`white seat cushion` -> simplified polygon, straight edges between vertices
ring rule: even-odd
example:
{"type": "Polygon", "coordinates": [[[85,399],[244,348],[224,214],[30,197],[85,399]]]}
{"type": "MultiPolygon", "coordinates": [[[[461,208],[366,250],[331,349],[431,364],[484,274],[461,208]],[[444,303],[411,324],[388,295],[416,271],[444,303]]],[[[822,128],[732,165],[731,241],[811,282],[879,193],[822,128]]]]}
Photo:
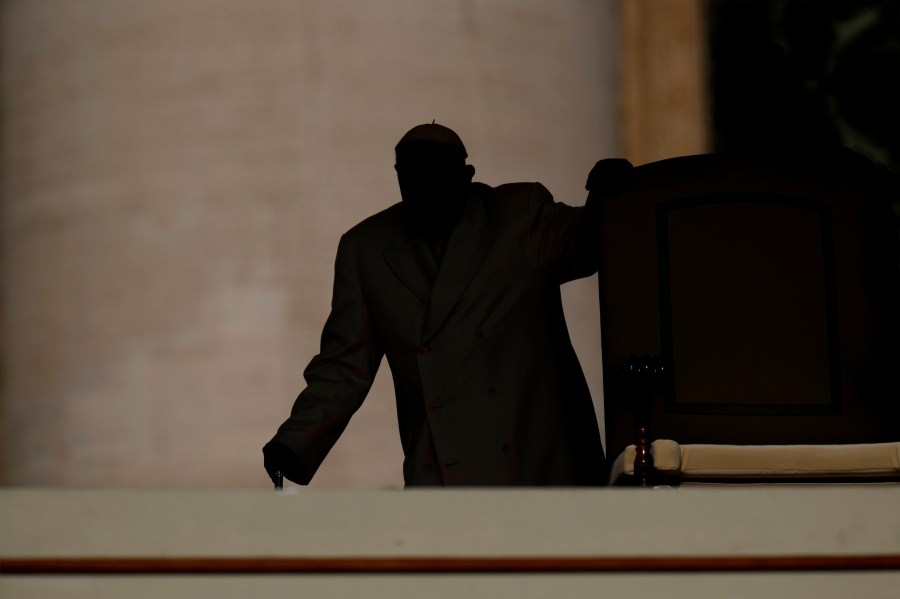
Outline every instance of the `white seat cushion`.
{"type": "MultiPolygon", "coordinates": [[[[651,450],[657,470],[665,474],[675,475],[684,480],[692,478],[752,479],[761,478],[839,478],[900,477],[900,443],[849,444],[843,445],[773,445],[753,446],[698,444],[680,445],[672,440],[657,440],[652,443],[651,450]]],[[[635,448],[631,444],[617,459],[611,472],[610,481],[614,485],[619,477],[634,475],[635,448]]]]}

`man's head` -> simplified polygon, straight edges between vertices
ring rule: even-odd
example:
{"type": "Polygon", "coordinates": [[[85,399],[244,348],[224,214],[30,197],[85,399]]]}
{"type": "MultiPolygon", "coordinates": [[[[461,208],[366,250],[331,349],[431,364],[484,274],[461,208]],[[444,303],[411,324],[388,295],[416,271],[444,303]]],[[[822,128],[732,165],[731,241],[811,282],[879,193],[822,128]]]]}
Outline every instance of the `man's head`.
{"type": "Polygon", "coordinates": [[[427,239],[432,240],[447,236],[461,216],[470,184],[474,175],[474,167],[465,163],[467,152],[459,136],[449,128],[435,124],[423,124],[415,127],[406,133],[395,147],[396,157],[395,167],[405,210],[416,232],[427,239]]]}

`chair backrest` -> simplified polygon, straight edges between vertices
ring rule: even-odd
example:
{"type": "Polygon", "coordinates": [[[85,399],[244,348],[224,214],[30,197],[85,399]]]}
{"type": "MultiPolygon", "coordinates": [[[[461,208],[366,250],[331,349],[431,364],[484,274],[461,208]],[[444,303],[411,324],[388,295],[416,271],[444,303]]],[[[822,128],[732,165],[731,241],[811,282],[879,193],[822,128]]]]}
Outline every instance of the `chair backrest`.
{"type": "Polygon", "coordinates": [[[633,408],[623,396],[620,374],[630,355],[660,356],[666,373],[652,405],[652,436],[687,443],[771,444],[875,442],[900,439],[896,394],[865,374],[888,343],[896,342],[893,299],[896,258],[876,243],[893,224],[890,206],[866,172],[834,162],[825,165],[799,164],[715,155],[674,158],[636,168],[634,186],[624,195],[604,201],[601,216],[600,296],[608,454],[613,457],[634,440],[633,408]]]}

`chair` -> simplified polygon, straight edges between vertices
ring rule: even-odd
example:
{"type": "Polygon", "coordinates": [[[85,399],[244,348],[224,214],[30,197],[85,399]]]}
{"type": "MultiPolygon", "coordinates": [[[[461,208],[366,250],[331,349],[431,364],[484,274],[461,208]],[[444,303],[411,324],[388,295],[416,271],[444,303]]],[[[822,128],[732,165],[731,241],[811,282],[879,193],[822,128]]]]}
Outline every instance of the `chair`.
{"type": "Polygon", "coordinates": [[[616,457],[610,472],[613,484],[683,484],[694,482],[900,480],[900,379],[897,375],[897,254],[892,240],[897,228],[878,173],[851,160],[836,159],[815,163],[717,155],[672,158],[636,168],[634,184],[623,196],[605,199],[601,209],[600,298],[608,456],[616,457]]]}

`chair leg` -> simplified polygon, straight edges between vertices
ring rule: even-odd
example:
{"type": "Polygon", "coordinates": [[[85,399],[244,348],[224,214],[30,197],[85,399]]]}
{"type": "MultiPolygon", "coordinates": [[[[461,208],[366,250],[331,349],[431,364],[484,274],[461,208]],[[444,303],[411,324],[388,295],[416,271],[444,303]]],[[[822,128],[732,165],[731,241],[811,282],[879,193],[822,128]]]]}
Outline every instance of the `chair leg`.
{"type": "Polygon", "coordinates": [[[651,418],[654,392],[661,386],[664,368],[661,356],[645,356],[639,357],[631,356],[626,363],[624,373],[630,392],[630,396],[635,416],[636,439],[635,441],[636,453],[634,465],[635,481],[639,487],[654,487],[658,478],[655,468],[651,448],[652,439],[651,432],[651,418]]]}
{"type": "Polygon", "coordinates": [[[639,487],[653,487],[655,483],[655,471],[651,447],[651,440],[649,432],[649,423],[645,423],[637,425],[636,452],[634,466],[634,473],[639,487]]]}

